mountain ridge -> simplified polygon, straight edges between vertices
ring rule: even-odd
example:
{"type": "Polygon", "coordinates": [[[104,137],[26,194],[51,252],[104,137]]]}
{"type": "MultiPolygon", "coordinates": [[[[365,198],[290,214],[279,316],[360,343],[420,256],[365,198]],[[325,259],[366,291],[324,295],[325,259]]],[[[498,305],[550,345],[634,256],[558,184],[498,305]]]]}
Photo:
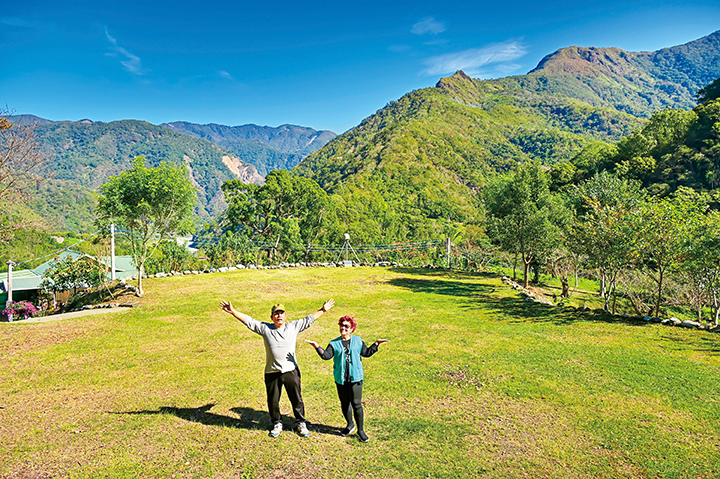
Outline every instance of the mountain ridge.
{"type": "Polygon", "coordinates": [[[236,126],[230,126],[213,123],[203,125],[182,121],[177,121],[160,125],[191,136],[209,140],[234,153],[247,162],[254,165],[263,177],[273,169],[290,169],[297,165],[303,158],[319,149],[337,135],[333,132],[325,130],[315,130],[308,127],[286,124],[275,127],[262,126],[251,124],[236,126]]]}
{"type": "Polygon", "coordinates": [[[292,172],[314,179],[346,207],[339,214],[347,224],[364,224],[366,229],[394,231],[393,218],[403,217],[405,225],[416,224],[417,228],[405,228],[407,238],[435,238],[464,232],[476,236],[483,227],[480,194],[488,176],[508,171],[520,162],[539,161],[547,165],[568,160],[589,144],[614,142],[640,128],[654,111],[667,108],[687,108],[695,105],[695,95],[705,78],[715,74],[720,78],[720,31],[698,40],[654,52],[631,53],[617,48],[591,48],[567,47],[547,56],[529,74],[490,80],[474,79],[461,71],[439,80],[437,86],[413,91],[390,103],[301,162],[292,172]],[[362,211],[347,207],[363,195],[371,199],[373,207],[362,211]],[[713,59],[713,66],[704,65],[708,58],[713,59]]]}

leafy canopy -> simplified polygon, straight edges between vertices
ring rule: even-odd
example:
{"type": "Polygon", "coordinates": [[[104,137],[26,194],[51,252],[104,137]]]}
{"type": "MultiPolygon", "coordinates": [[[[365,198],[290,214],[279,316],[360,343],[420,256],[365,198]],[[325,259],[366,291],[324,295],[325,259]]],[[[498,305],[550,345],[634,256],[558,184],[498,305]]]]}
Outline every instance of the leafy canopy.
{"type": "MultiPolygon", "coordinates": [[[[144,157],[138,157],[134,160],[132,168],[109,178],[108,182],[100,186],[97,211],[97,225],[104,228],[111,222],[120,227],[130,240],[134,259],[141,277],[144,263],[158,243],[173,233],[189,233],[192,229],[192,211],[196,198],[196,189],[191,185],[185,166],[163,163],[153,168],[146,168],[144,157]],[[148,248],[153,241],[155,245],[149,253],[148,248]]],[[[139,289],[142,294],[141,278],[139,279],[139,289]]]]}

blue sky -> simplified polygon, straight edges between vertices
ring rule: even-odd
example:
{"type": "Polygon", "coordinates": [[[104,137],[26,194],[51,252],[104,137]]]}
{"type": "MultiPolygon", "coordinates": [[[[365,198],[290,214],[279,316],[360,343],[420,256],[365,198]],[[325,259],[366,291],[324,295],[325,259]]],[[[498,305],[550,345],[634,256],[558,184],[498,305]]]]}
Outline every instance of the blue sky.
{"type": "Polygon", "coordinates": [[[0,104],[18,113],[34,114],[52,120],[145,120],[154,124],[181,120],[199,123],[279,125],[289,123],[342,133],[409,91],[434,85],[441,78],[461,69],[475,78],[494,78],[527,73],[546,55],[565,46],[617,47],[630,51],[651,51],[692,41],[720,29],[720,1],[708,1],[521,1],[513,0],[485,2],[423,1],[345,2],[333,1],[277,2],[213,1],[25,1],[5,1],[0,11],[0,104]]]}

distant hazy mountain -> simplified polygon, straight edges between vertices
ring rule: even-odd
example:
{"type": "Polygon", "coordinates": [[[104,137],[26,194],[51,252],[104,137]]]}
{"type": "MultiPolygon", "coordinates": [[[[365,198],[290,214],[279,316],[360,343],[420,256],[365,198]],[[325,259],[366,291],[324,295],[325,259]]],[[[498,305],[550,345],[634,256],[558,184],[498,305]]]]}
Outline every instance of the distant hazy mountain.
{"type": "Polygon", "coordinates": [[[34,115],[28,114],[24,114],[20,115],[11,116],[8,118],[10,122],[15,123],[23,123],[45,124],[49,124],[54,122],[34,115]]]}
{"type": "Polygon", "coordinates": [[[482,225],[479,192],[489,176],[508,170],[519,162],[539,160],[546,164],[568,160],[591,142],[616,141],[639,127],[655,111],[666,108],[688,109],[694,105],[696,90],[720,76],[720,31],[694,42],[653,52],[630,53],[616,48],[565,48],[545,57],[538,67],[526,75],[490,80],[473,79],[462,72],[440,80],[435,87],[411,92],[381,110],[304,160],[294,171],[317,180],[325,189],[344,198],[347,205],[358,205],[362,197],[368,207],[348,209],[346,221],[364,222],[366,228],[389,228],[379,218],[404,218],[402,228],[409,237],[440,236],[452,232],[458,223],[482,225]]]}
{"type": "Polygon", "coordinates": [[[34,195],[34,208],[48,218],[53,218],[61,225],[74,229],[87,226],[92,220],[91,210],[93,206],[92,193],[111,176],[131,167],[131,160],[137,156],[145,156],[148,166],[154,166],[163,161],[185,165],[192,181],[198,190],[197,215],[204,220],[221,213],[226,207],[220,187],[225,180],[238,179],[248,183],[263,183],[263,177],[257,173],[255,167],[244,162],[235,155],[209,141],[189,136],[164,127],[141,121],[127,120],[106,123],[87,120],[54,122],[23,115],[22,121],[33,121],[37,124],[36,133],[51,161],[47,168],[47,176],[53,180],[46,183],[34,195]],[[78,214],[83,217],[82,221],[77,219],[78,214]],[[65,198],[61,203],[57,198],[65,198]]]}
{"type": "Polygon", "coordinates": [[[273,169],[290,169],[297,165],[304,157],[318,150],[337,135],[330,131],[318,131],[310,128],[291,125],[282,125],[276,128],[249,124],[240,126],[229,126],[214,124],[201,125],[187,122],[172,122],[161,125],[188,135],[209,140],[234,153],[244,161],[255,166],[260,174],[264,176],[273,169]]]}

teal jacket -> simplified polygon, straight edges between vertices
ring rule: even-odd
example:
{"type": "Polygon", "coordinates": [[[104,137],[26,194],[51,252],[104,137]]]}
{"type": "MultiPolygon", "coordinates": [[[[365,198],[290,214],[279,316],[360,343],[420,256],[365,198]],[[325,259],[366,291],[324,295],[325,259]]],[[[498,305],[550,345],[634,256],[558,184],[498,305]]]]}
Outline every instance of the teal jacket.
{"type": "Polygon", "coordinates": [[[350,382],[358,382],[364,379],[363,367],[361,357],[363,342],[361,338],[357,336],[350,336],[349,358],[346,357],[344,346],[343,348],[341,336],[329,342],[333,349],[334,371],[334,379],[337,384],[344,384],[344,380],[347,368],[349,367],[350,377],[350,382]]]}

